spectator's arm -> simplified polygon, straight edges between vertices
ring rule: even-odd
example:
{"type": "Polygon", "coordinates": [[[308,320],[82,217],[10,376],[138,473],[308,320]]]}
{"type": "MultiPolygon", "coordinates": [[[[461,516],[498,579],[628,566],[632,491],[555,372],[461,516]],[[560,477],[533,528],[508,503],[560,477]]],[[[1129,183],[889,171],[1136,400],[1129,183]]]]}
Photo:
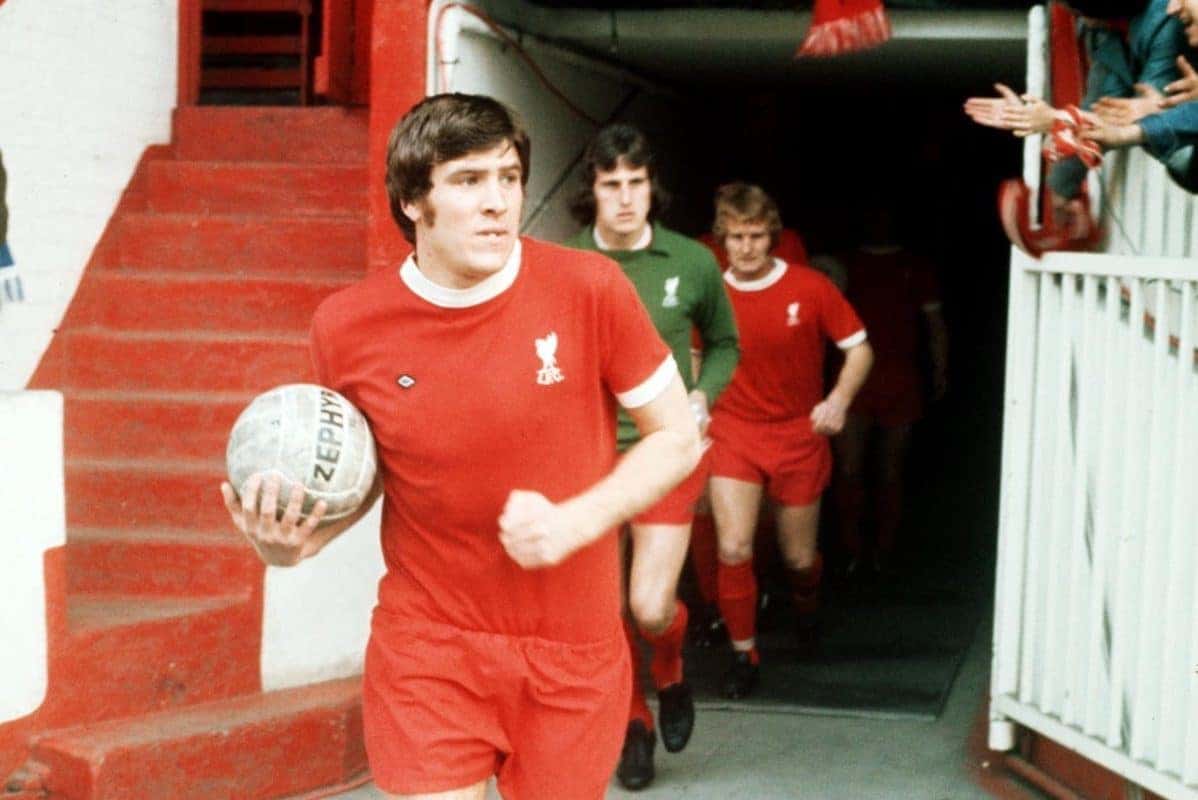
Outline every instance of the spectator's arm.
{"type": "Polygon", "coordinates": [[[1105,122],[1114,125],[1128,125],[1157,112],[1164,108],[1165,96],[1152,85],[1140,83],[1135,86],[1136,96],[1131,98],[1121,98],[1103,97],[1094,103],[1093,112],[1105,122]]]}
{"type": "MultiPolygon", "coordinates": [[[[1121,34],[1113,31],[1082,25],[1081,32],[1091,65],[1087,76],[1086,91],[1081,101],[1081,108],[1088,110],[1102,97],[1126,97],[1133,92],[1134,78],[1121,34]]],[[[1065,200],[1073,199],[1079,194],[1087,172],[1085,165],[1075,156],[1058,161],[1050,170],[1045,182],[1054,194],[1065,200]]]]}
{"type": "Polygon", "coordinates": [[[1198,143],[1198,103],[1186,103],[1140,120],[1141,138],[1149,152],[1159,159],[1167,158],[1184,146],[1198,143]]]}
{"type": "Polygon", "coordinates": [[[1137,123],[1131,123],[1123,125],[1110,124],[1105,121],[1087,128],[1084,133],[1086,137],[1101,145],[1106,149],[1115,149],[1127,147],[1143,143],[1144,139],[1143,126],[1144,119],[1137,123]]]}
{"type": "MultiPolygon", "coordinates": [[[[1144,24],[1151,28],[1139,39],[1134,40],[1132,45],[1138,52],[1142,66],[1135,78],[1136,83],[1147,84],[1162,92],[1171,83],[1180,77],[1177,60],[1187,49],[1183,27],[1177,19],[1161,12],[1161,16],[1145,20],[1144,24]]],[[[1154,12],[1145,11],[1145,17],[1154,12]]]]}

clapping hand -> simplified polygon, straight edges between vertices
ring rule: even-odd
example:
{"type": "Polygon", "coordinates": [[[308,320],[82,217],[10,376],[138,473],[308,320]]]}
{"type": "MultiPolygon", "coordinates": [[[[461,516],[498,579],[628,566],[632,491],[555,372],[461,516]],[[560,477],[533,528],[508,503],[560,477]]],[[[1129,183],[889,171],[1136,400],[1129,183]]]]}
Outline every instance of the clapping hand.
{"type": "Polygon", "coordinates": [[[995,98],[972,97],[967,100],[964,107],[967,115],[980,124],[999,129],[1012,131],[1016,136],[1023,137],[1038,133],[1044,133],[1051,129],[1056,111],[1042,99],[1026,94],[1021,97],[1004,84],[996,83],[995,88],[1000,96],[995,98]]]}
{"type": "Polygon", "coordinates": [[[1180,79],[1165,86],[1166,97],[1163,101],[1164,107],[1172,107],[1198,99],[1198,73],[1183,55],[1178,55],[1176,64],[1182,75],[1180,79]]]}
{"type": "Polygon", "coordinates": [[[1092,108],[1093,113],[1107,125],[1116,126],[1131,125],[1144,117],[1160,112],[1165,106],[1166,97],[1151,85],[1142,83],[1135,86],[1136,96],[1128,98],[1104,97],[1095,102],[1092,108]]]}

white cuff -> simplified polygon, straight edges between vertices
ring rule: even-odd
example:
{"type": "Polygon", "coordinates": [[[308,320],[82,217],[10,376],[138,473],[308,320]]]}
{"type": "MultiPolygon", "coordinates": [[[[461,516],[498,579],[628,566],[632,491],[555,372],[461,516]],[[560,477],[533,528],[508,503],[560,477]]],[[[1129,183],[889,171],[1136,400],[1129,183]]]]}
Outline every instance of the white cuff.
{"type": "Polygon", "coordinates": [[[671,353],[648,378],[639,385],[627,391],[617,394],[617,399],[621,406],[627,409],[635,409],[650,403],[663,393],[678,372],[677,366],[671,353]]]}
{"type": "Polygon", "coordinates": [[[843,350],[849,349],[862,343],[867,339],[866,329],[862,329],[847,337],[836,342],[837,347],[843,350]]]}

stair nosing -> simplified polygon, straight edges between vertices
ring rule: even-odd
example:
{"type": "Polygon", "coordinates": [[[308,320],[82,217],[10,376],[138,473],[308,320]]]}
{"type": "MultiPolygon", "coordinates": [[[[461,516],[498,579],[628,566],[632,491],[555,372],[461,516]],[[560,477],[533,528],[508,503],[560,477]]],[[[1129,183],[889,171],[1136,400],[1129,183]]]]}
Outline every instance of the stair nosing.
{"type": "Polygon", "coordinates": [[[211,392],[154,390],[115,390],[65,388],[60,390],[67,401],[76,400],[114,402],[151,402],[185,404],[239,403],[247,404],[260,393],[252,390],[240,391],[215,391],[211,392]]]}
{"type": "Polygon", "coordinates": [[[354,676],[269,692],[256,692],[211,700],[171,709],[153,710],[137,715],[51,730],[38,735],[36,745],[44,747],[72,747],[92,753],[102,748],[101,743],[118,739],[115,748],[122,750],[138,746],[151,737],[143,735],[114,737],[113,733],[126,726],[136,732],[158,733],[169,717],[176,717],[183,730],[174,735],[189,737],[208,733],[207,729],[197,730],[187,722],[206,723],[210,720],[222,727],[236,727],[260,721],[258,708],[263,706],[268,714],[272,711],[280,715],[299,715],[324,710],[340,714],[352,709],[360,700],[360,677],[354,676]],[[300,695],[299,699],[291,699],[290,695],[300,695]],[[241,707],[230,710],[229,705],[241,707]]]}
{"type": "Polygon", "coordinates": [[[180,164],[189,165],[198,164],[220,166],[232,165],[239,166],[284,166],[294,168],[298,170],[319,170],[328,168],[344,170],[349,169],[366,169],[369,165],[369,161],[358,162],[345,164],[337,162],[310,162],[302,159],[283,161],[262,161],[211,159],[174,158],[153,161],[155,165],[164,164],[180,164]]]}
{"type": "Polygon", "coordinates": [[[215,595],[149,595],[124,592],[104,593],[76,592],[68,591],[66,595],[66,613],[69,630],[76,634],[90,634],[98,632],[165,622],[175,619],[197,616],[216,611],[231,609],[249,600],[253,593],[247,589],[240,592],[215,595]],[[143,618],[131,619],[98,619],[82,621],[72,618],[72,608],[76,611],[90,604],[118,602],[126,601],[137,606],[147,615],[143,618]],[[168,604],[178,605],[176,610],[169,609],[168,604]]]}
{"type": "Polygon", "coordinates": [[[177,545],[219,549],[228,548],[241,549],[247,547],[245,540],[231,532],[223,536],[218,535],[214,532],[205,533],[187,529],[163,529],[159,528],[127,530],[81,526],[69,526],[67,532],[66,542],[68,546],[74,544],[83,545],[100,543],[177,545]]]}
{"type": "Polygon", "coordinates": [[[60,329],[60,333],[98,337],[111,340],[135,342],[140,341],[183,341],[209,343],[222,342],[236,342],[308,346],[309,341],[306,333],[266,333],[256,332],[252,334],[238,331],[230,332],[186,328],[182,329],[157,329],[143,330],[112,328],[93,325],[82,326],[60,329]]]}
{"type": "Polygon", "coordinates": [[[287,267],[272,271],[249,268],[215,266],[199,272],[192,266],[176,269],[161,265],[150,267],[119,263],[104,266],[96,271],[95,275],[131,277],[143,274],[155,273],[166,277],[173,274],[192,275],[218,280],[240,281],[251,280],[284,280],[295,283],[327,282],[331,285],[343,282],[347,286],[360,281],[369,274],[363,257],[362,264],[350,271],[333,267],[324,269],[309,267],[287,267]]]}
{"type": "Polygon", "coordinates": [[[290,217],[286,214],[236,213],[214,212],[210,213],[175,211],[155,211],[147,210],[131,210],[120,212],[121,217],[134,217],[148,219],[162,218],[171,221],[184,221],[208,219],[226,222],[236,222],[250,220],[270,219],[274,221],[285,221],[289,219],[306,224],[323,221],[337,223],[352,221],[365,227],[369,221],[369,212],[365,210],[357,214],[319,212],[311,214],[297,215],[290,217]]]}
{"type": "Polygon", "coordinates": [[[135,279],[139,278],[170,283],[192,283],[213,282],[242,285],[248,282],[257,282],[284,285],[298,284],[305,286],[347,286],[361,279],[357,276],[341,279],[327,273],[321,274],[298,275],[274,273],[250,274],[239,274],[199,272],[192,270],[172,270],[130,268],[126,269],[110,269],[98,271],[94,277],[99,280],[106,281],[135,279]]]}
{"type": "Polygon", "coordinates": [[[149,471],[159,474],[188,475],[199,475],[226,474],[226,465],[223,459],[146,458],[133,458],[127,459],[68,456],[64,460],[64,469],[71,470],[108,471],[123,471],[140,472],[149,471]]]}

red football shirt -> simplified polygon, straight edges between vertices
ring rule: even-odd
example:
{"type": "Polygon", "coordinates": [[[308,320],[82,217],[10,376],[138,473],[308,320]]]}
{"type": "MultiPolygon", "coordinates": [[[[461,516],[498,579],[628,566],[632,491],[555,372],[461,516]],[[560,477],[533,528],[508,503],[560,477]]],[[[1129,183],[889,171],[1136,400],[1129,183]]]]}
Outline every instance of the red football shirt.
{"type": "Polygon", "coordinates": [[[868,328],[875,359],[871,377],[879,379],[893,371],[917,370],[922,312],[939,308],[940,296],[932,263],[899,247],[866,250],[858,249],[844,259],[846,271],[846,294],[868,328]]]}
{"type": "Polygon", "coordinates": [[[717,402],[715,412],[725,413],[750,421],[773,422],[807,416],[824,397],[823,368],[826,341],[831,340],[844,350],[865,341],[866,331],[850,304],[827,277],[813,269],[775,259],[774,268],[761,279],[740,282],[730,270],[724,275],[740,335],[741,357],[731,383],[717,402]]]}
{"type": "Polygon", "coordinates": [[[657,398],[676,373],[676,366],[629,282],[614,262],[596,253],[584,253],[524,238],[502,270],[469,290],[450,290],[427,281],[410,257],[398,272],[386,269],[330,297],[316,310],[312,330],[313,358],[319,382],[345,394],[369,419],[377,444],[385,491],[381,542],[388,571],[380,584],[379,606],[400,617],[427,619],[467,629],[574,642],[595,641],[619,634],[620,578],[616,537],[608,534],[551,569],[525,570],[510,559],[499,542],[497,519],[511,489],[529,489],[558,502],[584,491],[611,471],[615,460],[616,401],[633,408],[657,398]]]}

